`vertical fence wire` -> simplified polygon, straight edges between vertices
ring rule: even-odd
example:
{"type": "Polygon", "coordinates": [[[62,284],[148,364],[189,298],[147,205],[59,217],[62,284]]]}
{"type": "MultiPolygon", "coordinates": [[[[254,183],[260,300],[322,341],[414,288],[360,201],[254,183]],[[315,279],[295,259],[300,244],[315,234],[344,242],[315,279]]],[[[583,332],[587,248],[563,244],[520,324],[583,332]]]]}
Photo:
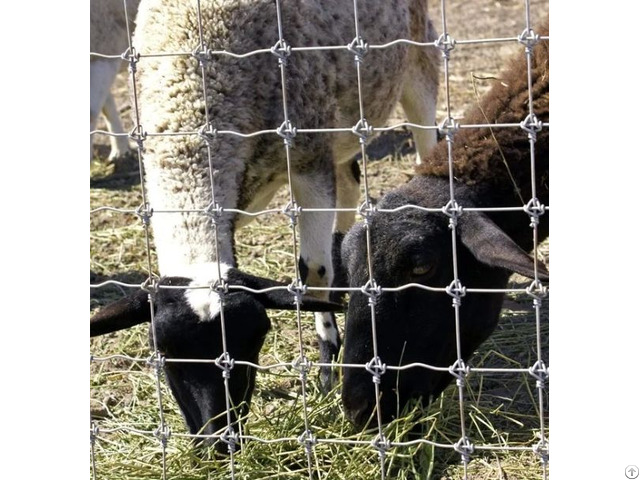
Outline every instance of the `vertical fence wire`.
{"type": "Polygon", "coordinates": [[[221,375],[223,379],[226,422],[226,429],[219,437],[219,441],[226,443],[229,456],[230,479],[235,480],[236,476],[236,462],[235,457],[237,438],[233,425],[231,414],[233,408],[229,383],[231,375],[231,371],[234,360],[229,353],[225,315],[225,302],[226,284],[223,278],[220,256],[219,234],[217,221],[224,212],[224,208],[219,205],[216,198],[215,178],[217,173],[214,167],[213,160],[212,144],[216,139],[215,129],[213,127],[208,103],[207,86],[207,69],[211,60],[209,48],[204,38],[201,2],[197,0],[198,46],[193,55],[197,60],[201,71],[203,103],[204,107],[204,124],[201,130],[201,137],[206,146],[211,199],[211,203],[208,207],[214,231],[214,245],[216,260],[217,277],[216,284],[211,286],[211,290],[217,292],[217,300],[220,305],[220,319],[222,354],[216,361],[216,365],[221,368],[221,375]]]}
{"type": "MultiPolygon", "coordinates": [[[[451,447],[461,455],[465,480],[468,476],[468,467],[474,447],[467,435],[465,408],[465,380],[470,370],[462,358],[460,315],[466,290],[458,276],[457,241],[456,234],[457,220],[463,209],[457,204],[454,193],[454,169],[453,144],[458,125],[452,114],[449,86],[449,62],[456,43],[447,30],[446,0],[441,0],[442,33],[434,45],[441,50],[445,96],[446,116],[437,128],[447,142],[450,188],[450,202],[441,209],[448,216],[451,232],[453,280],[446,291],[451,297],[454,310],[457,360],[448,370],[456,379],[460,421],[460,439],[451,447]]],[[[391,444],[384,435],[380,402],[380,379],[386,368],[379,355],[375,313],[376,300],[382,291],[375,281],[370,223],[371,216],[376,210],[370,195],[367,142],[374,130],[366,121],[362,86],[361,67],[368,48],[359,24],[358,0],[353,0],[355,38],[346,48],[353,54],[357,79],[359,120],[351,130],[360,143],[364,200],[358,210],[365,226],[368,280],[360,291],[369,297],[373,358],[365,367],[371,373],[374,385],[378,426],[377,434],[370,446],[379,454],[381,480],[386,480],[385,458],[391,444]]],[[[160,423],[153,433],[160,443],[162,459],[162,479],[167,479],[167,443],[171,434],[163,415],[162,382],[164,359],[157,346],[154,316],[154,298],[158,288],[152,267],[150,227],[152,212],[147,201],[142,164],[142,156],[146,134],[140,121],[136,81],[136,65],[140,57],[134,48],[127,18],[128,50],[121,56],[128,62],[134,126],[129,136],[137,145],[142,204],[136,211],[144,230],[148,278],[143,286],[149,294],[151,317],[152,357],[147,361],[154,369],[160,423]]],[[[281,211],[290,218],[293,259],[298,259],[297,217],[302,213],[294,197],[290,151],[296,131],[289,118],[287,99],[287,64],[292,49],[285,40],[285,32],[280,0],[275,0],[278,32],[278,42],[270,49],[278,61],[282,89],[283,122],[276,132],[283,140],[286,159],[289,202],[281,211]]],[[[548,443],[546,429],[544,393],[547,387],[548,371],[543,359],[541,310],[546,291],[538,277],[538,258],[534,264],[535,278],[527,292],[532,298],[536,325],[536,363],[527,370],[536,379],[540,440],[532,449],[542,462],[542,478],[546,480],[548,473],[548,443]]],[[[529,115],[519,126],[528,133],[530,148],[532,198],[523,210],[530,215],[533,234],[534,253],[538,248],[538,219],[545,211],[536,196],[535,153],[536,132],[542,128],[534,112],[532,93],[532,50],[539,38],[531,28],[529,0],[525,0],[525,29],[518,38],[525,50],[529,91],[529,115]]],[[[305,353],[300,305],[305,288],[298,263],[294,261],[295,279],[289,288],[295,301],[299,357],[291,364],[299,373],[304,431],[298,438],[306,456],[308,478],[314,479],[314,449],[317,441],[312,432],[308,411],[307,374],[312,365],[305,353]]],[[[204,37],[200,0],[197,1],[199,45],[193,53],[201,69],[205,123],[200,133],[207,150],[212,204],[204,211],[212,217],[215,233],[218,279],[222,279],[216,219],[226,211],[216,202],[215,179],[212,146],[217,134],[208,108],[207,95],[207,69],[212,56],[204,37]]],[[[240,429],[240,436],[234,431],[231,414],[232,404],[229,386],[230,366],[234,363],[228,351],[224,313],[224,285],[211,285],[212,289],[219,293],[223,355],[216,361],[223,370],[227,419],[227,427],[223,435],[213,435],[227,444],[230,456],[229,467],[231,480],[236,478],[235,444],[245,438],[240,429]]],[[[97,479],[95,444],[101,434],[98,426],[92,419],[90,437],[92,478],[97,479]]],[[[126,13],[127,0],[123,0],[126,13]]]]}
{"type": "Polygon", "coordinates": [[[548,448],[545,430],[545,415],[544,392],[547,387],[548,373],[542,355],[541,322],[541,308],[546,292],[539,279],[538,261],[538,231],[539,217],[544,214],[544,206],[540,204],[537,196],[536,185],[535,147],[536,135],[542,128],[534,110],[532,80],[532,66],[533,48],[539,42],[539,37],[533,30],[531,25],[530,4],[529,0],[525,0],[525,29],[519,37],[519,42],[523,44],[527,63],[527,71],[529,110],[529,115],[523,120],[521,127],[528,135],[530,147],[530,160],[532,197],[525,209],[530,216],[533,238],[534,266],[534,280],[529,289],[529,294],[532,298],[536,324],[536,362],[530,369],[531,375],[535,378],[538,397],[538,414],[540,425],[540,440],[533,448],[533,452],[538,455],[542,464],[542,479],[546,480],[548,475],[548,448]]]}
{"type": "Polygon", "coordinates": [[[463,359],[462,350],[462,339],[460,321],[460,309],[464,308],[462,298],[466,295],[466,290],[459,277],[458,266],[458,256],[457,223],[462,211],[455,198],[455,186],[453,144],[458,125],[451,113],[451,102],[449,86],[449,65],[451,53],[455,47],[455,41],[448,32],[447,25],[446,0],[441,0],[442,33],[436,43],[442,54],[445,94],[445,103],[447,115],[439,126],[439,130],[447,146],[447,157],[449,173],[449,202],[442,209],[444,214],[448,216],[451,239],[453,279],[446,291],[452,298],[452,306],[454,310],[455,338],[457,359],[449,369],[450,374],[454,376],[458,394],[458,400],[460,424],[460,437],[453,447],[460,454],[463,466],[464,479],[467,479],[470,457],[474,450],[474,447],[467,435],[465,408],[465,380],[469,371],[463,359]]]}
{"type": "MultiPolygon", "coordinates": [[[[138,166],[139,166],[142,203],[137,212],[143,225],[147,266],[147,280],[143,286],[147,291],[149,300],[151,332],[153,351],[148,363],[154,368],[156,391],[158,403],[159,424],[154,433],[161,446],[162,466],[162,479],[167,480],[167,444],[170,434],[169,429],[165,421],[162,390],[162,378],[164,366],[164,359],[158,348],[154,304],[157,291],[157,282],[153,272],[152,259],[152,244],[150,231],[152,211],[149,206],[145,185],[144,172],[142,160],[146,135],[140,120],[140,114],[136,78],[136,68],[139,58],[134,47],[131,30],[127,27],[129,69],[135,124],[132,135],[137,145],[138,166]]],[[[127,13],[127,0],[124,0],[124,8],[127,13]]]]}
{"type": "MultiPolygon", "coordinates": [[[[123,6],[126,25],[128,49],[122,55],[122,59],[128,62],[129,80],[133,110],[134,127],[128,136],[136,142],[142,201],[136,212],[142,224],[144,235],[146,259],[147,279],[142,288],[148,292],[150,313],[151,333],[153,351],[147,363],[154,369],[155,388],[158,405],[159,425],[152,433],[160,443],[162,463],[162,479],[167,480],[167,443],[170,433],[164,417],[162,386],[162,381],[164,361],[162,356],[158,349],[156,331],[154,302],[157,285],[153,272],[151,251],[152,247],[150,228],[152,212],[149,206],[144,181],[144,172],[142,164],[142,157],[146,135],[140,120],[136,79],[136,69],[139,56],[133,45],[132,32],[130,26],[129,11],[127,7],[127,0],[123,0],[123,6]]],[[[92,469],[92,473],[96,479],[95,465],[92,469]]],[[[95,440],[95,436],[92,436],[92,447],[95,440]]],[[[98,432],[96,427],[92,432],[98,432]]],[[[92,456],[94,456],[94,449],[92,448],[92,456]]]]}
{"type": "MultiPolygon", "coordinates": [[[[289,199],[289,204],[285,207],[284,212],[289,217],[290,222],[293,258],[298,259],[297,221],[300,211],[294,195],[292,174],[291,155],[292,142],[295,135],[295,127],[291,122],[289,117],[287,87],[287,77],[286,70],[290,49],[285,39],[281,5],[280,0],[275,0],[278,34],[278,40],[271,52],[277,57],[280,72],[283,114],[283,122],[277,133],[282,137],[285,151],[287,172],[287,184],[289,199]]],[[[298,350],[299,356],[293,363],[294,368],[298,370],[301,388],[302,408],[302,413],[304,424],[304,430],[297,439],[304,449],[307,464],[308,478],[313,480],[313,453],[315,441],[310,425],[308,414],[307,395],[307,375],[310,363],[305,353],[301,309],[301,296],[305,288],[301,276],[300,268],[298,262],[294,261],[295,281],[290,290],[294,295],[296,308],[295,312],[298,338],[298,350]]]]}
{"type": "Polygon", "coordinates": [[[375,410],[378,422],[378,436],[372,440],[371,445],[378,453],[380,464],[380,479],[385,480],[386,476],[385,467],[385,461],[386,453],[389,448],[389,442],[384,435],[382,417],[382,412],[380,404],[380,376],[385,373],[385,367],[379,355],[375,308],[376,300],[379,295],[374,276],[370,218],[375,210],[372,204],[369,191],[368,168],[368,157],[366,149],[368,139],[372,132],[371,127],[366,120],[362,87],[362,74],[361,67],[368,48],[367,44],[362,35],[358,15],[358,0],[353,1],[355,36],[348,49],[353,53],[356,71],[359,113],[359,120],[352,130],[359,140],[363,169],[365,203],[360,211],[364,216],[366,240],[366,249],[368,272],[368,284],[362,287],[363,292],[368,296],[371,316],[371,327],[373,358],[367,365],[367,369],[372,375],[372,380],[374,384],[375,404],[375,410]]]}

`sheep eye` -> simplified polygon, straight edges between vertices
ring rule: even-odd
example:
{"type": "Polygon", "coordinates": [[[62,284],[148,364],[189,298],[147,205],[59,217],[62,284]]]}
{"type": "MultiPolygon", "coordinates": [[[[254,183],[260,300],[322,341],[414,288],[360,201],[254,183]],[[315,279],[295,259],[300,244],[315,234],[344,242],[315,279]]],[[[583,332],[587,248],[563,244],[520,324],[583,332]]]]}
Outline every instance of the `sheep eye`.
{"type": "Polygon", "coordinates": [[[427,275],[432,272],[433,268],[433,264],[424,264],[420,265],[414,266],[411,272],[412,276],[417,277],[421,277],[427,275]]]}

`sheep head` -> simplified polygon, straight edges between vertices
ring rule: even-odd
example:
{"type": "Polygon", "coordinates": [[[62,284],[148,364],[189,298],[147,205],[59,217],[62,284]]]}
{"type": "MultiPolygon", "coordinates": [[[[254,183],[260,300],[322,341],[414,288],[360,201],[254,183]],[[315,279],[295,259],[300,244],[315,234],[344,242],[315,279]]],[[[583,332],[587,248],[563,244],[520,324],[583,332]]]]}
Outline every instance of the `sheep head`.
{"type": "MultiPolygon", "coordinates": [[[[441,290],[451,285],[454,278],[452,254],[452,237],[448,216],[443,213],[412,209],[405,209],[394,212],[374,212],[369,220],[369,229],[374,281],[377,286],[391,288],[413,283],[441,289],[436,291],[413,287],[387,292],[374,290],[351,293],[346,320],[344,359],[345,364],[370,364],[370,369],[351,367],[344,368],[342,393],[346,416],[358,427],[377,424],[375,392],[371,369],[374,356],[370,297],[374,304],[378,352],[381,365],[398,366],[417,362],[443,368],[444,372],[420,367],[401,370],[387,370],[380,375],[380,412],[385,423],[397,415],[411,398],[422,398],[427,402],[442,392],[454,377],[447,370],[457,359],[455,316],[451,295],[441,290]]],[[[463,212],[458,219],[456,233],[458,276],[462,285],[467,288],[502,289],[513,271],[534,278],[534,260],[492,220],[485,213],[463,212]]],[[[493,331],[497,323],[504,293],[468,293],[463,297],[460,309],[461,351],[463,360],[467,360],[473,352],[493,331]]],[[[378,205],[379,209],[391,209],[407,204],[439,208],[447,203],[449,197],[448,180],[434,177],[417,177],[407,184],[386,195],[378,205]]],[[[364,287],[369,280],[366,233],[364,224],[356,224],[346,236],[342,246],[342,260],[347,270],[350,287],[364,287]]],[[[462,186],[456,190],[456,197],[462,205],[475,206],[471,188],[462,186]]],[[[501,215],[520,216],[525,231],[529,218],[520,211],[501,215]]],[[[544,280],[548,278],[544,267],[537,265],[538,278],[544,280]]]]}
{"type": "MultiPolygon", "coordinates": [[[[214,434],[223,436],[229,434],[229,424],[238,433],[238,423],[247,413],[255,383],[256,370],[253,366],[234,363],[240,361],[258,364],[258,355],[271,324],[265,309],[296,310],[293,294],[281,288],[269,290],[273,287],[283,287],[287,284],[247,274],[236,269],[224,267],[223,276],[229,287],[224,295],[223,313],[228,357],[224,355],[219,294],[211,289],[194,289],[194,285],[203,285],[202,280],[184,277],[164,277],[159,280],[154,295],[154,312],[155,342],[164,359],[164,370],[167,382],[179,406],[191,434],[203,436],[205,444],[214,444],[217,450],[225,453],[227,446],[224,441],[204,437],[214,434]],[[231,408],[227,412],[227,397],[224,379],[225,366],[228,372],[228,389],[231,408]],[[237,286],[266,291],[256,292],[232,288],[237,286]],[[197,360],[217,360],[214,364],[197,360]]],[[[140,290],[135,293],[101,309],[90,321],[90,335],[96,336],[152,321],[148,292],[140,290]]],[[[306,311],[337,311],[343,309],[340,305],[304,295],[299,309],[306,311]]],[[[153,349],[153,332],[150,327],[150,341],[153,349]]]]}

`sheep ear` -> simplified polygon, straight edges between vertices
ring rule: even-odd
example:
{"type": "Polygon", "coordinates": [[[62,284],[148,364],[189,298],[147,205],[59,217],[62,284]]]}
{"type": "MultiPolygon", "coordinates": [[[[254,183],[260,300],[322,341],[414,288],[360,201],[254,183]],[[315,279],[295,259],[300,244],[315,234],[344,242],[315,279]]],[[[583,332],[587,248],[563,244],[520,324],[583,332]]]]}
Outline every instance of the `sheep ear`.
{"type": "MultiPolygon", "coordinates": [[[[477,260],[491,266],[503,268],[534,279],[534,259],[515,243],[512,239],[484,214],[479,212],[468,212],[460,217],[458,228],[459,234],[463,244],[470,250],[477,260]]],[[[547,270],[542,264],[538,262],[538,278],[545,281],[549,279],[547,270]]]]}
{"type": "MultiPolygon", "coordinates": [[[[286,287],[288,284],[270,279],[256,276],[243,272],[234,268],[227,271],[227,278],[230,285],[242,285],[255,290],[262,290],[277,287],[286,287]]],[[[297,309],[291,292],[281,289],[276,290],[252,294],[264,307],[269,309],[292,310],[297,309]]],[[[308,295],[304,295],[302,299],[302,303],[300,307],[301,311],[320,312],[332,312],[341,311],[345,308],[340,304],[328,301],[321,300],[315,297],[308,295]]]]}
{"type": "Polygon", "coordinates": [[[150,307],[148,301],[148,293],[142,290],[140,290],[133,294],[104,307],[90,319],[90,337],[101,335],[123,329],[146,322],[150,322],[151,318],[150,307]]]}

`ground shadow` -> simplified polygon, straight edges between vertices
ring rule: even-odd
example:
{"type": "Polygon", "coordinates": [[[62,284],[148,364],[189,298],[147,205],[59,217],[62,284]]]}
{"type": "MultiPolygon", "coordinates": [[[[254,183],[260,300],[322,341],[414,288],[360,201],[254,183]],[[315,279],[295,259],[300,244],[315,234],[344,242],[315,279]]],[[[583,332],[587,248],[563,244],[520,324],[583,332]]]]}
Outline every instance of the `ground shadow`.
{"type": "Polygon", "coordinates": [[[99,145],[93,147],[98,159],[95,165],[95,169],[92,168],[92,174],[90,180],[90,188],[96,188],[109,189],[113,190],[126,188],[140,184],[140,172],[137,152],[129,152],[125,155],[111,162],[106,160],[101,160],[108,158],[108,147],[99,145]]]}
{"type": "Polygon", "coordinates": [[[98,286],[97,285],[110,281],[122,282],[127,284],[140,285],[148,278],[148,273],[137,271],[124,272],[110,276],[100,275],[90,270],[90,310],[92,311],[96,308],[101,307],[134,292],[135,289],[112,283],[98,286]]]}

